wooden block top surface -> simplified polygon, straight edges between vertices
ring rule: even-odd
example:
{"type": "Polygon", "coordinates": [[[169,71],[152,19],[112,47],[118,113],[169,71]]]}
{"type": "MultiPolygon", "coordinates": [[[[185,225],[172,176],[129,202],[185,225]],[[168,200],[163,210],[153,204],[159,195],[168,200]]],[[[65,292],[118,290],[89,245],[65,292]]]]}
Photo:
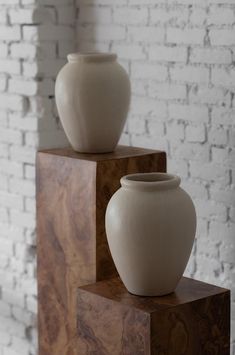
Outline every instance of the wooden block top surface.
{"type": "Polygon", "coordinates": [[[39,155],[41,153],[53,155],[75,159],[82,160],[87,160],[96,162],[100,161],[113,160],[125,158],[135,157],[139,156],[159,153],[160,154],[166,154],[162,151],[154,150],[142,148],[133,147],[129,146],[120,146],[122,145],[118,146],[114,152],[101,154],[78,153],[71,148],[69,147],[65,148],[51,149],[39,151],[39,155]]]}
{"type": "Polygon", "coordinates": [[[179,283],[174,293],[165,296],[157,297],[142,297],[133,295],[128,292],[119,278],[115,278],[108,280],[99,282],[89,285],[84,286],[79,288],[79,291],[91,293],[96,295],[127,306],[136,308],[145,312],[150,313],[165,309],[171,307],[177,306],[213,296],[223,293],[229,293],[229,290],[192,279],[183,277],[179,283]]]}

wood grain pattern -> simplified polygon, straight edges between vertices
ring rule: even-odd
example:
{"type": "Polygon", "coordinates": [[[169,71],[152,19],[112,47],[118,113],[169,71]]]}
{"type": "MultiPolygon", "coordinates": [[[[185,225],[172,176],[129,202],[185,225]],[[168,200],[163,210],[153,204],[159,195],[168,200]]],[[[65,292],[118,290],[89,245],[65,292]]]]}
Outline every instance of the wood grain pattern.
{"type": "Polygon", "coordinates": [[[94,354],[105,355],[139,354],[144,355],[229,355],[230,341],[230,294],[228,290],[187,278],[182,278],[175,292],[164,297],[139,297],[128,293],[119,278],[112,279],[78,288],[78,333],[82,355],[94,354]]]}
{"type": "Polygon", "coordinates": [[[139,311],[133,307],[128,307],[122,304],[115,304],[112,300],[100,297],[95,294],[87,292],[83,290],[79,290],[78,297],[78,325],[79,347],[82,355],[94,354],[105,355],[120,355],[124,354],[133,355],[141,355],[150,354],[150,339],[148,335],[150,332],[150,318],[149,314],[139,311]]]}
{"type": "Polygon", "coordinates": [[[38,266],[38,295],[39,355],[83,355],[78,348],[76,313],[77,306],[76,301],[77,287],[108,278],[113,277],[117,275],[107,244],[104,225],[104,217],[107,204],[112,195],[119,187],[119,180],[125,174],[137,172],[166,171],[166,156],[164,152],[128,147],[118,147],[114,153],[108,154],[79,154],[68,148],[42,151],[37,154],[37,244],[38,266]]]}

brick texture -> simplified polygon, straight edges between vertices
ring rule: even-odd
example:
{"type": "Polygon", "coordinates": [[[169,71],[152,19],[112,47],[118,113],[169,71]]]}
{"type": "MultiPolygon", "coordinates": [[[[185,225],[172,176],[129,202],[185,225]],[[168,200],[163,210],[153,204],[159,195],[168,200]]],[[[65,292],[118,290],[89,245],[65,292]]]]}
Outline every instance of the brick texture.
{"type": "Polygon", "coordinates": [[[38,148],[65,145],[67,141],[58,121],[54,100],[54,82],[57,73],[66,61],[66,53],[74,50],[75,44],[75,23],[76,7],[73,1],[27,0],[0,0],[0,154],[0,355],[37,355],[36,315],[37,309],[36,265],[35,222],[35,153],[38,148]]]}

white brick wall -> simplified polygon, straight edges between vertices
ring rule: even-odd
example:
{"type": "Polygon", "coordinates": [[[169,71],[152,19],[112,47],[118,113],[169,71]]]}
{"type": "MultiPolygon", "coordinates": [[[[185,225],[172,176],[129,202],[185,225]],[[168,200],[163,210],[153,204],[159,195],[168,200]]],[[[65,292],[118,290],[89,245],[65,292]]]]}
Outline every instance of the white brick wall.
{"type": "Polygon", "coordinates": [[[44,147],[64,145],[67,141],[57,122],[54,100],[54,83],[56,74],[65,62],[67,52],[73,51],[75,44],[75,30],[74,21],[76,10],[73,1],[67,0],[54,1],[50,0],[0,0],[0,355],[36,355],[37,351],[36,320],[37,302],[35,259],[36,250],[35,243],[35,153],[38,147],[44,147]]]}
{"type": "MultiPolygon", "coordinates": [[[[234,190],[235,182],[235,112],[234,107],[235,73],[233,64],[235,40],[235,0],[112,0],[80,0],[80,13],[77,29],[79,50],[107,50],[117,52],[120,61],[128,71],[131,79],[133,96],[129,118],[122,140],[126,144],[155,148],[166,149],[169,159],[168,170],[181,175],[184,187],[193,197],[197,208],[198,222],[197,238],[187,273],[193,277],[233,289],[233,303],[235,299],[235,194],[234,190]]],[[[235,325],[235,303],[232,304],[233,325],[235,325]]],[[[235,342],[235,326],[232,331],[232,341],[235,342]]]]}
{"type": "MultiPolygon", "coordinates": [[[[166,150],[169,158],[168,170],[181,175],[183,185],[195,200],[198,217],[197,238],[186,274],[193,277],[231,288],[233,292],[233,322],[235,326],[235,192],[235,133],[234,120],[235,110],[234,87],[235,72],[233,67],[235,42],[235,0],[76,0],[50,0],[0,0],[0,309],[0,355],[36,355],[36,328],[35,324],[36,304],[35,261],[35,176],[34,167],[35,151],[39,147],[66,145],[66,139],[57,121],[54,99],[54,82],[56,74],[65,61],[66,55],[74,50],[76,25],[79,50],[97,50],[117,52],[121,62],[128,71],[131,79],[133,94],[129,119],[122,137],[122,143],[166,150]]],[[[235,343],[234,326],[232,339],[235,343]]]]}

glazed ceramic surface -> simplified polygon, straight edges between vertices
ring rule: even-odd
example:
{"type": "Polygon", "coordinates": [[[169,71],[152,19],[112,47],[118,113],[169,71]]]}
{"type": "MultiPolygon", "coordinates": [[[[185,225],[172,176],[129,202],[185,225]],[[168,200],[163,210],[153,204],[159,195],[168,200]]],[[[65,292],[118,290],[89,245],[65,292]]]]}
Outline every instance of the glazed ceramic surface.
{"type": "Polygon", "coordinates": [[[180,178],[174,175],[163,173],[130,174],[121,179],[121,187],[113,196],[108,205],[106,213],[106,232],[111,253],[121,278],[129,292],[137,295],[148,296],[159,296],[173,292],[182,276],[187,264],[193,245],[196,229],[196,215],[194,206],[190,197],[180,186],[180,178]]]}
{"type": "Polygon", "coordinates": [[[116,54],[92,53],[82,54],[76,53],[68,55],[68,63],[62,68],[57,77],[55,88],[56,103],[61,121],[66,134],[74,150],[87,153],[99,153],[110,152],[114,150],[117,144],[123,129],[126,120],[129,107],[130,97],[130,83],[128,75],[121,65],[118,64],[116,54]]]}

